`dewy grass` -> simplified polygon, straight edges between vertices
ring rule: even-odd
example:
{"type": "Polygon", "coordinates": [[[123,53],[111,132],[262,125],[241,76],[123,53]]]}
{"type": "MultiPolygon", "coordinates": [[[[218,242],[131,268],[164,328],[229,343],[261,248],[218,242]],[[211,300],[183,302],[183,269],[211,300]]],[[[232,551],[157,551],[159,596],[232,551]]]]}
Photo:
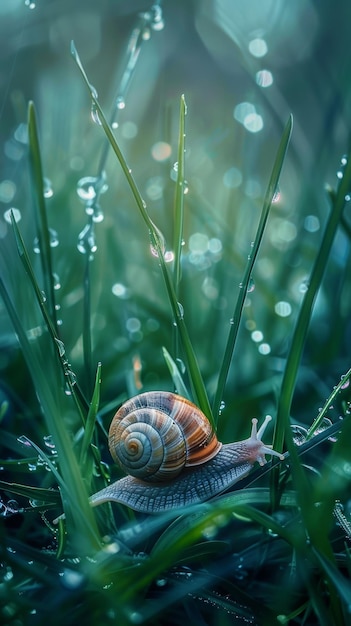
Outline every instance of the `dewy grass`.
{"type": "MultiPolygon", "coordinates": [[[[29,500],[16,511],[15,502],[6,497],[1,504],[2,515],[0,616],[4,623],[58,626],[62,624],[152,624],[178,626],[187,620],[193,624],[221,624],[242,623],[260,626],[284,624],[311,626],[347,626],[351,602],[350,557],[344,542],[349,541],[350,439],[350,369],[332,391],[301,446],[292,445],[290,430],[290,405],[313,306],[342,213],[346,192],[351,188],[351,165],[349,161],[336,193],[330,215],[297,323],[286,365],[279,402],[277,441],[285,434],[290,448],[281,465],[280,481],[273,496],[267,478],[271,465],[256,470],[235,490],[204,504],[145,518],[119,506],[92,510],[87,501],[97,484],[115,471],[106,466],[106,419],[127,392],[121,388],[100,407],[105,382],[103,365],[97,364],[95,380],[83,387],[93,387],[87,400],[69,365],[65,342],[58,336],[52,305],[42,292],[50,282],[53,262],[41,257],[41,275],[37,276],[22,229],[12,221],[14,258],[11,270],[28,288],[28,307],[41,316],[43,344],[29,338],[15,296],[0,276],[0,293],[17,336],[25,363],[15,357],[15,367],[26,378],[29,371],[40,407],[25,409],[10,396],[1,413],[3,431],[2,441],[11,456],[0,461],[1,472],[8,472],[0,485],[6,494],[29,500]],[[334,403],[341,399],[341,407],[335,424],[318,435],[312,435],[334,403]],[[42,448],[43,432],[54,438],[54,455],[42,448]],[[54,527],[52,520],[63,503],[66,519],[54,527]],[[343,527],[335,524],[335,512],[345,503],[343,527]],[[31,471],[40,460],[43,471],[33,486],[31,471]],[[65,381],[69,381],[68,396],[64,393],[65,381]],[[326,443],[330,436],[337,437],[337,442],[326,443]],[[319,452],[323,441],[323,457],[319,452]]],[[[185,99],[181,97],[178,148],[178,176],[175,201],[174,273],[170,272],[163,259],[164,239],[152,219],[73,48],[73,53],[88,85],[94,110],[121,165],[150,234],[158,258],[172,312],[185,354],[192,394],[206,413],[211,413],[202,376],[179,302],[179,290],[185,174],[183,161],[184,146],[185,99]]],[[[221,397],[234,347],[243,303],[292,129],[290,119],[281,139],[253,249],[243,280],[243,289],[234,313],[238,321],[228,340],[220,372],[211,372],[213,380],[220,380],[215,407],[221,397]]],[[[30,105],[32,188],[40,208],[36,223],[42,233],[41,256],[50,255],[46,209],[42,200],[42,171],[34,108],[30,105]]],[[[172,381],[179,394],[190,396],[177,360],[164,347],[163,354],[172,381]]],[[[123,379],[131,353],[134,358],[137,346],[121,360],[114,356],[113,377],[123,379]]],[[[92,352],[87,345],[82,377],[92,375],[92,352]]],[[[84,334],[90,331],[90,312],[86,311],[84,334]]],[[[168,337],[173,333],[166,320],[164,334],[168,337]]],[[[93,286],[90,275],[87,295],[93,286]]]]}
{"type": "Polygon", "coordinates": [[[178,302],[175,288],[164,258],[165,251],[164,238],[162,234],[149,216],[146,203],[142,197],[132,173],[114,136],[112,129],[108,123],[96,96],[96,91],[92,88],[73,42],[71,42],[71,52],[88,88],[96,114],[109,142],[119,161],[142,217],[148,228],[152,246],[157,255],[173,315],[174,321],[177,326],[186,357],[188,368],[188,373],[194,395],[198,405],[215,427],[206,390],[194,350],[189,335],[184,319],[184,313],[182,305],[178,302]]]}
{"type": "Polygon", "coordinates": [[[283,133],[277,153],[264,201],[260,219],[255,238],[249,256],[244,276],[240,287],[241,287],[232,319],[221,367],[219,374],[216,392],[213,405],[213,411],[214,419],[217,420],[228,374],[239,329],[243,308],[250,282],[254,266],[258,253],[274,196],[277,192],[279,180],[290,139],[292,130],[292,116],[290,116],[283,133]]]}

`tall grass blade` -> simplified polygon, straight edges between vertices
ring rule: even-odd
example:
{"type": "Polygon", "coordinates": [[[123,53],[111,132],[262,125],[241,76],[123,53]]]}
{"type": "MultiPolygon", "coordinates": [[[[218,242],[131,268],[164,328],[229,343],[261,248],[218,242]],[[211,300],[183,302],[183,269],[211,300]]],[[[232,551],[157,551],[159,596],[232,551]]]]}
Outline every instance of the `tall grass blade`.
{"type": "Polygon", "coordinates": [[[109,142],[119,161],[142,217],[148,229],[152,247],[156,253],[163,277],[174,320],[177,326],[186,358],[189,376],[194,397],[200,408],[208,418],[214,427],[211,409],[206,390],[195,354],[184,319],[184,309],[179,304],[173,282],[164,258],[164,238],[150,217],[147,208],[146,202],[142,197],[135,180],[116,140],[111,127],[108,123],[99,103],[94,89],[92,88],[73,42],[71,42],[71,52],[81,72],[87,86],[97,114],[109,142]]]}
{"type": "Polygon", "coordinates": [[[11,219],[14,231],[17,248],[21,260],[32,286],[43,317],[50,335],[53,341],[54,346],[60,362],[65,380],[75,401],[80,413],[83,424],[84,422],[84,408],[87,408],[87,404],[77,382],[74,374],[71,370],[66,356],[64,344],[59,338],[56,332],[56,329],[48,311],[46,305],[46,296],[41,290],[36,279],[25,245],[18,226],[12,213],[11,219]]]}
{"type": "Polygon", "coordinates": [[[177,171],[176,190],[175,194],[174,229],[173,252],[174,250],[174,283],[177,296],[179,292],[179,286],[181,275],[181,268],[180,264],[183,233],[184,205],[184,190],[185,186],[184,167],[185,145],[185,126],[186,104],[184,95],[182,95],[180,101],[179,128],[178,151],[177,171]]]}
{"type": "MultiPolygon", "coordinates": [[[[277,409],[277,417],[275,425],[274,449],[282,451],[283,441],[285,436],[289,451],[296,461],[297,457],[290,429],[290,409],[298,371],[316,296],[320,287],[333,243],[342,215],[345,204],[345,197],[351,189],[351,155],[349,155],[343,178],[341,179],[326,225],[323,237],[312,271],[308,288],[305,294],[291,341],[291,346],[287,359],[282,381],[277,409]]],[[[277,484],[278,474],[278,467],[274,471],[275,486],[277,484]]]]}
{"type": "MultiPolygon", "coordinates": [[[[63,488],[62,494],[67,504],[66,512],[70,537],[75,541],[78,552],[91,552],[99,548],[100,542],[98,533],[81,474],[72,446],[72,442],[69,436],[63,420],[61,411],[54,398],[54,390],[50,387],[43,365],[30,345],[28,338],[2,280],[0,278],[0,292],[22,349],[42,410],[48,432],[52,435],[60,462],[60,478],[59,482],[63,488]]],[[[46,359],[45,368],[49,365],[46,359]]]]}
{"type": "Polygon", "coordinates": [[[212,410],[215,422],[217,421],[225,387],[239,328],[242,312],[248,289],[253,269],[262,239],[269,214],[273,199],[277,189],[280,176],[291,136],[293,120],[291,114],[283,132],[276,156],[264,201],[259,224],[257,230],[255,239],[250,253],[234,311],[220,371],[212,410]]]}
{"type": "Polygon", "coordinates": [[[49,229],[48,225],[44,193],[44,183],[41,157],[37,127],[36,114],[34,104],[31,100],[28,106],[28,126],[29,148],[29,158],[32,186],[34,212],[37,231],[38,243],[44,283],[44,288],[47,298],[49,312],[57,333],[57,326],[55,302],[55,297],[49,229]]]}

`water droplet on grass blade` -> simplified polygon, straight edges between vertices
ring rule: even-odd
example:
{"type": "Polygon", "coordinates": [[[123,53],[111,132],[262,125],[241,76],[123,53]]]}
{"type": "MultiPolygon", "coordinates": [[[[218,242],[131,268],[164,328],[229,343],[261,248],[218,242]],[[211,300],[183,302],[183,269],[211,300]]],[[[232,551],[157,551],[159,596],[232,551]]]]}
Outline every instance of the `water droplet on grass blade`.
{"type": "Polygon", "coordinates": [[[183,319],[184,317],[184,309],[183,305],[179,302],[177,303],[178,307],[179,315],[180,319],[183,319]]]}
{"type": "Polygon", "coordinates": [[[46,199],[47,197],[47,199],[52,197],[54,193],[53,191],[52,184],[50,179],[46,177],[44,177],[43,180],[43,194],[46,199]]]}
{"type": "Polygon", "coordinates": [[[277,186],[274,192],[272,199],[272,203],[275,204],[279,202],[281,198],[281,194],[279,186],[277,186]]]}
{"type": "Polygon", "coordinates": [[[56,230],[49,228],[50,242],[50,247],[52,247],[53,248],[58,246],[59,244],[59,239],[56,230]]]}
{"type": "Polygon", "coordinates": [[[91,205],[94,200],[101,194],[107,191],[108,187],[106,180],[104,172],[100,177],[87,176],[80,179],[77,184],[77,193],[79,197],[83,202],[91,205]]]}
{"type": "MultiPolygon", "coordinates": [[[[53,282],[54,290],[59,290],[61,287],[60,279],[57,273],[53,273],[53,282]]],[[[55,305],[55,309],[57,310],[61,309],[59,305],[55,305]]]]}
{"type": "Polygon", "coordinates": [[[97,248],[95,237],[94,229],[92,224],[87,224],[78,236],[78,240],[77,247],[80,253],[85,254],[89,254],[92,260],[95,252],[96,252],[97,248]]]}
{"type": "Polygon", "coordinates": [[[53,440],[52,435],[46,435],[48,436],[44,436],[43,439],[45,446],[50,449],[51,452],[55,451],[55,444],[53,440]]]}
{"type": "Polygon", "coordinates": [[[55,342],[56,342],[58,349],[60,358],[61,357],[63,357],[65,353],[65,347],[63,342],[57,338],[55,338],[55,342]]]}
{"type": "Polygon", "coordinates": [[[120,110],[123,110],[125,107],[126,106],[125,101],[123,96],[118,96],[116,99],[116,108],[120,110]]]}
{"type": "Polygon", "coordinates": [[[4,214],[4,218],[7,223],[12,224],[12,220],[11,218],[13,214],[13,218],[17,224],[21,219],[21,213],[19,209],[12,207],[11,208],[5,211],[4,214]]]}

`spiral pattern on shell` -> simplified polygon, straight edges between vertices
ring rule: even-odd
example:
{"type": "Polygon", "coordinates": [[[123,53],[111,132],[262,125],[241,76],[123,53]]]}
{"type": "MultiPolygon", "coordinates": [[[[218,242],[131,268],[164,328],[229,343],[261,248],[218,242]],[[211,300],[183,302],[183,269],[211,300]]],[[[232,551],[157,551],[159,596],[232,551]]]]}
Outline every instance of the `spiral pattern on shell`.
{"type": "Polygon", "coordinates": [[[112,421],[109,433],[109,448],[112,456],[125,472],[144,481],[159,482],[171,480],[181,472],[184,467],[205,463],[217,454],[221,447],[205,415],[191,402],[170,392],[146,392],[133,398],[120,407],[112,421]]]}

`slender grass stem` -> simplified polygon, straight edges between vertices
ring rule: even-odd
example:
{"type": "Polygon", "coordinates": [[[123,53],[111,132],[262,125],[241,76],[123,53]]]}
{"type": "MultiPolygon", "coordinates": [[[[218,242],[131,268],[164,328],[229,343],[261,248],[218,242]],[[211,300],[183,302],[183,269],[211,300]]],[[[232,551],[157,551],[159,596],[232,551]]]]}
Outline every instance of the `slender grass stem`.
{"type": "Polygon", "coordinates": [[[96,96],[96,91],[92,88],[73,42],[71,42],[71,52],[83,77],[102,127],[118,159],[142,217],[148,229],[152,247],[156,252],[164,281],[174,320],[177,326],[187,361],[189,376],[193,393],[198,405],[214,426],[211,409],[205,387],[184,319],[184,312],[177,299],[176,291],[164,258],[164,240],[163,236],[150,217],[147,208],[146,202],[142,197],[135,180],[111,129],[96,96]]]}
{"type": "Polygon", "coordinates": [[[218,382],[212,409],[215,421],[217,421],[221,403],[233,354],[238,333],[243,308],[252,273],[264,232],[273,199],[276,192],[281,172],[292,132],[292,116],[290,116],[282,135],[273,167],[264,202],[259,223],[242,282],[240,286],[239,293],[233,315],[227,340],[221,367],[218,378],[218,382]]]}
{"type": "Polygon", "coordinates": [[[333,242],[340,222],[345,204],[345,198],[351,187],[351,159],[349,155],[343,178],[340,182],[326,225],[323,237],[312,271],[308,288],[305,294],[293,334],[284,372],[281,387],[277,409],[277,417],[275,427],[274,446],[278,451],[282,449],[285,434],[289,447],[293,447],[290,426],[290,410],[298,369],[301,359],[316,296],[320,287],[333,242]]]}
{"type": "Polygon", "coordinates": [[[33,201],[39,249],[45,290],[49,312],[57,334],[57,321],[55,303],[55,296],[50,239],[50,234],[48,225],[44,195],[44,187],[42,165],[34,103],[29,101],[28,110],[29,159],[32,184],[33,201]]]}

